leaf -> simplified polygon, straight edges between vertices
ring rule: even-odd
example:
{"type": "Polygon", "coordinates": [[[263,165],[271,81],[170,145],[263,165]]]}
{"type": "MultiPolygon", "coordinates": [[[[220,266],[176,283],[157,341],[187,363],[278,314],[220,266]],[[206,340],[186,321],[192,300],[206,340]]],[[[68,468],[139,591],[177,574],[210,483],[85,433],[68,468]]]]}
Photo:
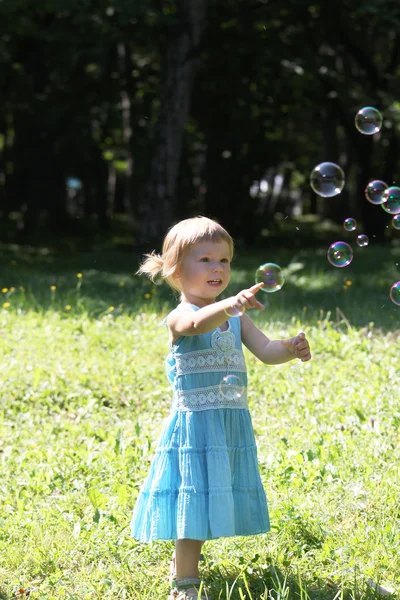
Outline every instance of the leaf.
{"type": "Polygon", "coordinates": [[[101,514],[99,510],[100,509],[96,509],[93,519],[94,522],[98,524],[100,520],[101,516],[101,514]]]}
{"type": "Polygon", "coordinates": [[[95,488],[90,488],[88,491],[88,496],[90,501],[92,505],[95,509],[104,509],[107,503],[107,496],[105,495],[97,489],[95,488]]]}
{"type": "Polygon", "coordinates": [[[124,507],[127,504],[129,495],[128,494],[128,490],[126,485],[122,484],[118,484],[117,487],[118,502],[120,506],[124,507]]]}
{"type": "Polygon", "coordinates": [[[361,422],[365,421],[366,419],[365,415],[358,409],[356,407],[355,411],[356,415],[357,415],[361,422]]]}

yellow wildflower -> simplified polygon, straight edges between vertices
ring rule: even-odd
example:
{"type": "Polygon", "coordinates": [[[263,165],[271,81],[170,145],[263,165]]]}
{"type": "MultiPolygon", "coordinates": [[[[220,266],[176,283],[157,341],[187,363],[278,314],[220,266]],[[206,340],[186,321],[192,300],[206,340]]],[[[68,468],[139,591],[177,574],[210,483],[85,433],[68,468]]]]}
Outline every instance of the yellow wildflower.
{"type": "Polygon", "coordinates": [[[119,286],[123,287],[124,285],[125,287],[125,282],[124,281],[120,281],[119,284],[119,286]]]}
{"type": "Polygon", "coordinates": [[[65,310],[69,311],[71,308],[71,306],[70,305],[66,305],[65,308],[65,310]]]}
{"type": "Polygon", "coordinates": [[[6,308],[7,308],[11,305],[10,304],[9,302],[5,302],[4,304],[3,302],[3,307],[6,308]]]}
{"type": "Polygon", "coordinates": [[[151,294],[147,293],[145,293],[144,296],[145,299],[149,299],[151,298],[151,294]]]}
{"type": "Polygon", "coordinates": [[[14,287],[10,287],[10,291],[12,292],[16,290],[15,289],[14,287]]]}
{"type": "Polygon", "coordinates": [[[2,288],[2,293],[7,293],[8,292],[8,288],[2,288]]]}
{"type": "Polygon", "coordinates": [[[80,278],[78,279],[82,278],[82,273],[77,273],[77,278],[80,278]]]}
{"type": "Polygon", "coordinates": [[[51,291],[55,291],[56,290],[56,286],[55,285],[51,285],[50,288],[51,291]]]}
{"type": "Polygon", "coordinates": [[[109,309],[107,310],[112,311],[114,310],[114,306],[109,306],[109,309]]]}

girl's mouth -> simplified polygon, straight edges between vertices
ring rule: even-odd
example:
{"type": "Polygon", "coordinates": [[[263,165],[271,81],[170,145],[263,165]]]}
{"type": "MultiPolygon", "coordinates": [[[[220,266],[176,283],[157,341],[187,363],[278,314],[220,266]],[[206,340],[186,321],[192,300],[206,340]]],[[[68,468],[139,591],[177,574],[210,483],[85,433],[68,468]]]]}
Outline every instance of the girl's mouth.
{"type": "Polygon", "coordinates": [[[214,279],[216,280],[209,280],[207,283],[212,286],[220,286],[222,284],[222,280],[218,279],[214,279]]]}

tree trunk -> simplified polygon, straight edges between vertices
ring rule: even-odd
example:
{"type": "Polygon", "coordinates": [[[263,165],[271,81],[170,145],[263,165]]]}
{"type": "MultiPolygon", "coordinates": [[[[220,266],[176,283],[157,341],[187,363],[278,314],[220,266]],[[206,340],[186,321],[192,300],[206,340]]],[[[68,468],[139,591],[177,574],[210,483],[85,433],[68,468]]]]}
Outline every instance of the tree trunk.
{"type": "Polygon", "coordinates": [[[150,178],[146,186],[139,213],[140,217],[137,239],[139,245],[145,245],[163,235],[175,216],[176,190],[184,129],[188,114],[191,94],[197,62],[197,48],[205,23],[207,0],[177,0],[177,24],[171,32],[167,53],[163,90],[158,124],[155,129],[155,145],[150,172],[150,178]]]}
{"type": "Polygon", "coordinates": [[[132,129],[131,124],[131,103],[130,96],[127,89],[127,79],[132,69],[131,62],[129,56],[129,47],[127,48],[126,44],[119,43],[117,48],[121,90],[120,89],[121,105],[121,110],[122,132],[124,155],[126,163],[126,169],[124,175],[124,182],[123,203],[125,211],[131,223],[133,222],[132,191],[133,158],[131,144],[132,129]]]}

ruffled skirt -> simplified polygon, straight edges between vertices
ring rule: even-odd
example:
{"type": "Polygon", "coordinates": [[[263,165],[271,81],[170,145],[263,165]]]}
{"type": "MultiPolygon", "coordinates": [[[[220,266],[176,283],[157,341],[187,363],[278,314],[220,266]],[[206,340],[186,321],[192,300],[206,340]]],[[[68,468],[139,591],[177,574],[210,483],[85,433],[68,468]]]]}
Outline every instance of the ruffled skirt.
{"type": "Polygon", "coordinates": [[[250,412],[246,409],[226,409],[222,408],[200,411],[181,411],[171,413],[166,421],[148,474],[135,505],[131,525],[131,536],[145,542],[156,540],[173,540],[186,538],[204,540],[222,537],[251,535],[266,532],[270,529],[267,501],[258,469],[257,452],[250,412]]]}

